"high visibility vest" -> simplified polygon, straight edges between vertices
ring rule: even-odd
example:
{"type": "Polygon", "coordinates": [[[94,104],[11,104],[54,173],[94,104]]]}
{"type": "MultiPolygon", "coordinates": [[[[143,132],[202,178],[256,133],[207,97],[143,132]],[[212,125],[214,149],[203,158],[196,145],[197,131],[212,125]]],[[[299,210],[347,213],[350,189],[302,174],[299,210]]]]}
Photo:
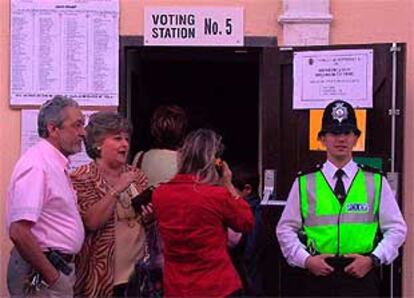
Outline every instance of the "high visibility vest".
{"type": "Polygon", "coordinates": [[[305,175],[299,177],[301,214],[302,214],[304,230],[307,238],[307,248],[318,253],[325,253],[341,255],[345,254],[354,253],[362,254],[369,253],[373,250],[378,229],[378,220],[379,204],[381,192],[382,178],[380,174],[364,171],[359,169],[350,187],[342,205],[339,202],[323,174],[319,171],[305,175]]]}

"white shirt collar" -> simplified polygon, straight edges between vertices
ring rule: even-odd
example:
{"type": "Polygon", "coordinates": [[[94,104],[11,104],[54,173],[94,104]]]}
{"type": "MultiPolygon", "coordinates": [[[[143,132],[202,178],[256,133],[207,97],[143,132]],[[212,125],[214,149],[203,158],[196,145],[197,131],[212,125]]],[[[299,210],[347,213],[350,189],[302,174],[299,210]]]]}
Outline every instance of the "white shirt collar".
{"type": "MultiPolygon", "coordinates": [[[[345,177],[348,179],[352,179],[355,175],[358,170],[358,167],[356,163],[351,159],[342,169],[345,173],[345,177]]],[[[324,163],[322,170],[326,178],[327,177],[328,177],[332,179],[335,177],[335,174],[338,169],[333,163],[328,160],[324,163]]]]}

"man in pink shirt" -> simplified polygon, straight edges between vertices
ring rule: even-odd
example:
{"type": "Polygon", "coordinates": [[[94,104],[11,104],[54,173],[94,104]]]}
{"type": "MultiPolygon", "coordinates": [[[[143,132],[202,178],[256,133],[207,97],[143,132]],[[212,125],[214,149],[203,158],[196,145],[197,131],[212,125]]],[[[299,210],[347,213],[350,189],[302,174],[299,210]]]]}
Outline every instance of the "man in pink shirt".
{"type": "Polygon", "coordinates": [[[8,191],[7,224],[10,238],[15,246],[12,250],[8,268],[8,285],[11,296],[25,296],[31,294],[48,297],[73,296],[74,272],[74,256],[81,248],[84,238],[84,229],[77,207],[77,199],[68,175],[69,156],[80,151],[82,141],[85,135],[84,124],[84,118],[76,101],[65,96],[56,96],[41,106],[38,118],[38,133],[42,140],[24,153],[18,161],[12,175],[8,191]]]}

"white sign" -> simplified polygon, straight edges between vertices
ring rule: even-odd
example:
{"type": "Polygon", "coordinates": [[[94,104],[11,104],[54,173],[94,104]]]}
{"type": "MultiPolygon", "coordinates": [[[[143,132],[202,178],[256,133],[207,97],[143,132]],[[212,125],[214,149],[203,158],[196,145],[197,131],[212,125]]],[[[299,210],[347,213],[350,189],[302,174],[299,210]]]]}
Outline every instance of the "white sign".
{"type": "MultiPolygon", "coordinates": [[[[41,140],[38,134],[37,125],[37,121],[39,110],[22,110],[21,127],[21,155],[29,148],[41,140]]],[[[84,145],[82,145],[82,151],[76,154],[69,157],[70,163],[70,170],[73,170],[83,164],[89,163],[91,160],[84,149],[84,145]]],[[[84,111],[82,112],[85,116],[85,124],[87,123],[90,115],[97,111],[84,111]]]]}
{"type": "Polygon", "coordinates": [[[118,60],[119,38],[119,0],[66,0],[62,1],[52,0],[12,0],[11,19],[11,95],[10,104],[15,105],[38,105],[57,94],[70,96],[82,105],[106,106],[111,105],[118,105],[118,60]]]}
{"type": "Polygon", "coordinates": [[[243,15],[244,11],[242,7],[216,7],[212,8],[200,7],[146,7],[144,19],[144,45],[149,46],[244,46],[244,30],[243,15]]]}
{"type": "Polygon", "coordinates": [[[342,50],[294,52],[293,77],[294,82],[293,99],[293,109],[323,109],[329,102],[339,99],[347,101],[357,108],[373,108],[373,50],[367,49],[361,50],[342,50]]]}
{"type": "Polygon", "coordinates": [[[266,169],[264,173],[264,185],[263,198],[261,202],[261,205],[266,205],[271,201],[271,196],[275,194],[274,186],[276,177],[275,178],[276,172],[274,169],[266,169]]]}

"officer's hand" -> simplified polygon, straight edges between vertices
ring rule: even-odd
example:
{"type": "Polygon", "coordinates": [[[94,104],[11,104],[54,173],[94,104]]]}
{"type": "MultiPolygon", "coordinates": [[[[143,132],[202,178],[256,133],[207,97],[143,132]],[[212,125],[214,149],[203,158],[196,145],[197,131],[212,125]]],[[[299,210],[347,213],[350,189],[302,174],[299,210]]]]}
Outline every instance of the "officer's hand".
{"type": "Polygon", "coordinates": [[[347,266],[345,267],[344,271],[348,274],[354,277],[359,278],[363,278],[373,267],[372,259],[368,256],[365,256],[357,254],[348,254],[350,255],[345,255],[345,257],[354,259],[354,261],[347,266]]]}
{"type": "Polygon", "coordinates": [[[313,274],[317,276],[326,276],[331,274],[334,270],[333,266],[332,268],[328,263],[326,263],[325,259],[329,257],[333,257],[335,255],[327,254],[320,254],[322,255],[310,256],[308,257],[305,262],[305,268],[306,268],[313,274]]]}

